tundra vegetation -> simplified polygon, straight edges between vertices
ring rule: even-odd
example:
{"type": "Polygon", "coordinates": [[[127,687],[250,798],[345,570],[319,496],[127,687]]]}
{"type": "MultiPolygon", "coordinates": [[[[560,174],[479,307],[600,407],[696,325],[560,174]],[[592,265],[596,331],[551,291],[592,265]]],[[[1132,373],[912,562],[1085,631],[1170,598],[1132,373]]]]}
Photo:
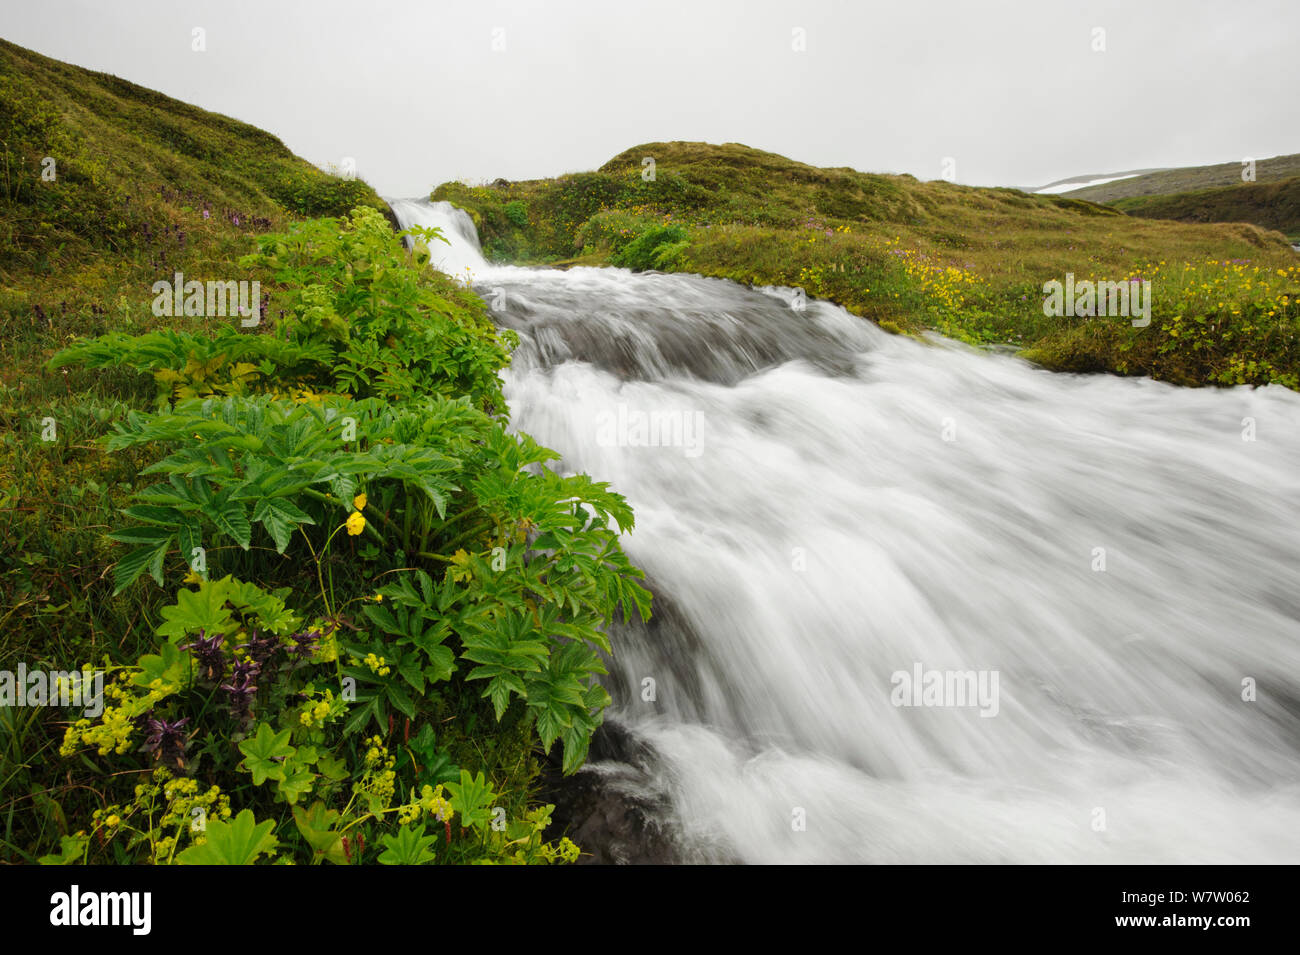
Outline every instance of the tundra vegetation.
{"type": "Polygon", "coordinates": [[[644,144],[623,152],[597,170],[549,179],[476,186],[457,182],[440,185],[432,198],[449,200],[471,212],[489,257],[510,262],[599,265],[695,272],[756,285],[785,285],[829,299],[893,332],[923,335],[931,330],[978,346],[1007,346],[1053,370],[1149,376],[1183,385],[1279,384],[1300,388],[1300,261],[1281,234],[1244,223],[1192,224],[1132,217],[1108,207],[1068,197],[857,172],[849,168],[816,168],[744,146],[678,142],[644,144]],[[1123,317],[1044,315],[1044,285],[1069,274],[1079,282],[1151,282],[1151,324],[1136,328],[1123,317]]]}
{"type": "MultiPolygon", "coordinates": [[[[627,502],[596,479],[552,471],[553,453],[507,428],[499,377],[513,346],[472,291],[427,267],[431,229],[398,238],[388,207],[362,180],[329,175],[297,158],[272,135],[112,77],[68,66],[0,41],[0,501],[0,672],[103,673],[102,707],[0,706],[0,857],[14,862],[293,863],[572,862],[580,850],[553,830],[538,784],[543,758],[570,772],[580,765],[609,699],[598,683],[612,619],[649,615],[650,596],[618,543],[634,522],[627,502]],[[256,288],[256,316],[220,308],[158,308],[157,283],[256,288]]],[[[1189,225],[1133,218],[1075,199],[812,167],[735,144],[654,143],[626,151],[596,172],[488,187],[446,184],[435,194],[471,210],[490,256],[513,261],[695,271],[748,283],[799,286],[899,333],[940,332],[977,345],[1010,344],[1052,368],[1150,375],[1183,384],[1297,384],[1295,258],[1280,236],[1248,225],[1189,225]],[[1082,281],[1152,281],[1152,322],[1043,314],[1043,284],[1070,274],[1082,281]]]]}
{"type": "Polygon", "coordinates": [[[125,83],[0,44],[0,138],[4,152],[0,405],[0,503],[6,519],[0,560],[0,671],[103,673],[102,706],[0,706],[0,856],[25,863],[572,863],[580,850],[550,826],[550,808],[539,796],[539,771],[548,757],[565,773],[580,766],[609,698],[597,681],[613,618],[649,615],[650,597],[618,543],[634,519],[624,499],[593,478],[550,470],[555,454],[508,428],[499,377],[513,346],[475,294],[427,266],[434,229],[399,236],[369,185],[329,175],[294,157],[268,134],[125,83]],[[157,309],[155,284],[180,274],[197,283],[243,281],[260,292],[255,322],[228,309],[157,309]]]}

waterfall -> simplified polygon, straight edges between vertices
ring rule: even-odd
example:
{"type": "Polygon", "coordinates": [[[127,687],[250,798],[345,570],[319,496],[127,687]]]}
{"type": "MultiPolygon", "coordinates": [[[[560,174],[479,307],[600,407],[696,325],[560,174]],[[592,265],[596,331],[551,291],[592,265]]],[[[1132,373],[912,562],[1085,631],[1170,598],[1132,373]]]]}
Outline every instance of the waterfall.
{"type": "Polygon", "coordinates": [[[404,228],[415,226],[439,228],[447,242],[435,241],[429,243],[430,263],[442,272],[460,279],[477,279],[487,272],[488,266],[484,259],[476,229],[468,214],[446,202],[432,202],[416,199],[389,199],[388,202],[404,228]]]}
{"type": "MultiPolygon", "coordinates": [[[[936,338],[927,343],[890,335],[824,301],[796,308],[786,289],[751,289],[717,279],[582,268],[567,271],[487,266],[466,216],[443,203],[393,202],[403,223],[440,224],[452,239],[441,266],[454,274],[468,264],[501,325],[518,330],[522,342],[505,379],[513,426],[563,454],[563,470],[588,472],[627,496],[638,519],[624,546],[656,592],[656,617],[649,626],[614,626],[609,727],[578,783],[641,811],[661,856],[692,862],[1300,863],[1300,396],[1283,388],[1184,389],[1148,380],[1059,374],[936,338]]],[[[607,838],[606,859],[645,859],[645,846],[590,824],[587,835],[607,838]]]]}

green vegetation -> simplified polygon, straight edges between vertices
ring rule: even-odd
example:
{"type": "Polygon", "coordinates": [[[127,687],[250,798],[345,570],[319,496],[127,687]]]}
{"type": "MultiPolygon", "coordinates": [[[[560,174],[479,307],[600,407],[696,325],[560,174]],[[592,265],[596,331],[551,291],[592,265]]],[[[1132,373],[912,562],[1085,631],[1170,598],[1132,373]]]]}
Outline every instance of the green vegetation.
{"type": "Polygon", "coordinates": [[[0,401],[0,499],[7,539],[0,557],[0,668],[107,673],[102,713],[52,706],[0,706],[0,858],[21,862],[296,863],[573,862],[578,847],[554,836],[535,789],[541,754],[553,749],[567,772],[579,766],[609,698],[595,681],[615,614],[649,615],[649,596],[618,544],[634,519],[623,498],[584,475],[562,477],[545,467],[555,454],[505,430],[499,375],[515,342],[495,329],[479,297],[426,265],[436,230],[412,230],[414,250],[404,248],[370,187],[315,171],[264,132],[4,44],[0,48],[0,110],[8,175],[0,219],[4,231],[0,401]],[[156,316],[152,284],[178,272],[198,280],[257,280],[265,296],[253,328],[232,315],[156,316]],[[43,156],[56,157],[57,177],[41,180],[43,156]]]}
{"type": "MultiPolygon", "coordinates": [[[[153,413],[129,411],[102,447],[108,454],[139,449],[153,462],[141,473],[165,479],[135,490],[105,536],[128,547],[116,557],[108,602],[131,601],[145,571],[169,599],[133,635],[149,650],[124,663],[106,656],[101,666],[115,677],[104,712],[69,725],[59,749],[93,774],[95,798],[44,794],[59,833],[61,861],[236,862],[270,852],[280,861],[553,861],[575,851],[543,841],[548,810],[527,805],[536,766],[530,744],[562,744],[565,771],[579,767],[609,697],[594,679],[610,646],[602,628],[619,609],[648,616],[649,598],[617,542],[633,518],[623,499],[585,476],[562,478],[544,466],[555,454],[505,430],[496,375],[508,354],[482,309],[449,310],[423,244],[411,259],[378,212],[360,207],[348,221],[321,220],[259,239],[260,252],[245,260],[292,293],[274,332],[290,344],[236,389],[209,383],[227,397],[195,396],[153,413]],[[196,809],[213,822],[213,838],[188,824],[196,809]],[[447,832],[442,842],[424,833],[434,814],[447,832]],[[515,742],[494,754],[484,734],[515,742]]],[[[201,335],[165,340],[149,335],[72,346],[50,364],[122,364],[150,376],[184,366],[201,335]]]]}
{"type": "Polygon", "coordinates": [[[281,224],[286,210],[313,216],[338,216],[361,204],[385,211],[387,206],[363,181],[330,176],[294,155],[272,134],[229,118],[210,113],[117,78],[64,64],[0,40],[0,172],[3,176],[0,206],[3,216],[0,270],[8,280],[29,270],[42,274],[61,272],[96,252],[170,260],[186,246],[204,242],[226,222],[246,230],[263,230],[281,224]]]}
{"type": "Polygon", "coordinates": [[[1130,215],[1187,222],[1249,222],[1262,228],[1280,231],[1294,242],[1300,242],[1300,175],[1293,178],[1271,182],[1242,183],[1188,192],[1124,198],[1115,201],[1112,206],[1130,215]]]}
{"type": "MultiPolygon", "coordinates": [[[[1071,191],[1067,195],[1071,198],[1109,204],[1124,198],[1172,194],[1242,184],[1243,164],[1239,161],[1204,166],[1176,168],[1155,171],[1071,191]]],[[[1255,161],[1256,183],[1269,183],[1300,176],[1300,154],[1293,154],[1255,161]]]]}
{"type": "Polygon", "coordinates": [[[809,166],[738,144],[651,143],[625,151],[595,172],[489,186],[444,183],[432,194],[467,209],[476,222],[487,254],[500,260],[558,264],[608,264],[697,272],[747,283],[798,286],[895,331],[917,334],[930,329],[976,345],[1007,344],[1050,368],[1152,376],[1181,384],[1300,384],[1300,271],[1284,237],[1247,224],[1187,225],[1128,217],[1113,209],[1069,197],[990,189],[809,166]],[[1153,281],[1151,324],[1137,329],[1124,318],[1050,318],[1043,315],[1043,284],[1070,273],[1081,279],[1153,281]],[[506,216],[506,205],[522,201],[530,212],[526,228],[506,216]],[[643,158],[655,160],[651,178],[643,158]]]}
{"type": "Polygon", "coordinates": [[[641,270],[654,268],[668,270],[678,263],[689,244],[687,231],[679,225],[650,225],[629,240],[615,238],[611,244],[611,262],[617,266],[641,270]]]}

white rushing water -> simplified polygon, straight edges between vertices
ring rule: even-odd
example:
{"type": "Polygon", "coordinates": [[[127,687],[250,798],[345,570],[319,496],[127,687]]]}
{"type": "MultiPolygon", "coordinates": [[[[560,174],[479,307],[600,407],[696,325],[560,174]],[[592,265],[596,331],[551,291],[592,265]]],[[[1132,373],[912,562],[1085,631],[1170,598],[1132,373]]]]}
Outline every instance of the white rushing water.
{"type": "Polygon", "coordinates": [[[609,720],[637,745],[595,754],[586,772],[649,806],[681,860],[764,862],[1300,862],[1300,396],[1278,387],[1190,390],[1143,380],[1051,374],[1013,358],[891,336],[825,302],[794,311],[781,296],[694,276],[635,274],[616,269],[538,270],[487,266],[464,214],[443,204],[393,202],[402,221],[442,226],[453,239],[450,271],[469,266],[501,323],[519,330],[523,343],[506,378],[513,425],[563,454],[563,468],[610,481],[634,506],[638,523],[624,545],[656,591],[656,622],[616,632],[609,720]],[[978,705],[897,705],[895,672],[971,671],[998,692],[978,705]],[[680,427],[675,444],[652,446],[637,429],[650,416],[680,427]]]}

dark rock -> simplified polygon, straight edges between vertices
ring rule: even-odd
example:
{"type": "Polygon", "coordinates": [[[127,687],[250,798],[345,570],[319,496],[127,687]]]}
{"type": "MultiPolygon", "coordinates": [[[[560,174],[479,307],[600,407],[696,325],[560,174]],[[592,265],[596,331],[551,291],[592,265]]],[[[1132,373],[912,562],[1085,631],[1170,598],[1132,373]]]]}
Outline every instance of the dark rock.
{"type": "Polygon", "coordinates": [[[582,849],[581,864],[670,864],[681,861],[681,853],[674,838],[662,822],[670,816],[669,795],[654,783],[661,775],[655,768],[658,761],[652,750],[618,724],[606,722],[593,737],[588,765],[571,776],[562,776],[558,744],[547,758],[541,779],[543,801],[556,804],[547,838],[569,837],[582,849]]]}

